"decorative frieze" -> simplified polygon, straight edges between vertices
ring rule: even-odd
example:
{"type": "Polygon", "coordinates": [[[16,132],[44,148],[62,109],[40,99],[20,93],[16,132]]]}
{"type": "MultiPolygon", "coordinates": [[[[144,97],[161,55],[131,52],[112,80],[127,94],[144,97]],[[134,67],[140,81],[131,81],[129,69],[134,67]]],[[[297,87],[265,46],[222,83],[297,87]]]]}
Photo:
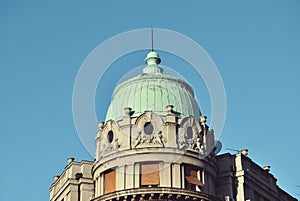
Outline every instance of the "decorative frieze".
{"type": "MultiPolygon", "coordinates": [[[[111,120],[107,121],[105,125],[101,122],[99,122],[99,127],[96,140],[97,146],[97,158],[101,158],[106,155],[115,152],[132,148],[133,149],[152,147],[169,147],[178,148],[182,150],[189,150],[199,152],[199,157],[203,157],[209,154],[214,147],[214,137],[213,130],[210,130],[206,124],[206,117],[201,115],[199,123],[193,116],[186,117],[178,120],[175,118],[172,123],[170,123],[168,117],[174,114],[168,114],[165,116],[160,116],[150,111],[145,111],[145,113],[125,124],[121,121],[115,122],[111,120]]],[[[170,104],[167,109],[169,113],[173,110],[170,104]]],[[[131,108],[126,108],[127,113],[131,112],[131,108]]],[[[130,118],[132,118],[127,116],[123,120],[130,118]]]]}

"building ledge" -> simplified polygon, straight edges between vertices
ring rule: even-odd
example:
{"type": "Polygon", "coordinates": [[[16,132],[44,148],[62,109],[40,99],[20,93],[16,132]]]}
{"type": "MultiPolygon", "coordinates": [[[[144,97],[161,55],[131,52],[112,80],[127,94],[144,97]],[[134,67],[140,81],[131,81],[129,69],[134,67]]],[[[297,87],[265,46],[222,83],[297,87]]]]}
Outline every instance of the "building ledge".
{"type": "Polygon", "coordinates": [[[188,190],[176,188],[156,187],[154,188],[143,188],[129,189],[118,191],[100,196],[96,198],[92,199],[92,201],[127,201],[150,200],[180,200],[178,201],[184,200],[188,200],[211,201],[220,201],[219,199],[211,195],[205,194],[205,193],[188,190]]]}

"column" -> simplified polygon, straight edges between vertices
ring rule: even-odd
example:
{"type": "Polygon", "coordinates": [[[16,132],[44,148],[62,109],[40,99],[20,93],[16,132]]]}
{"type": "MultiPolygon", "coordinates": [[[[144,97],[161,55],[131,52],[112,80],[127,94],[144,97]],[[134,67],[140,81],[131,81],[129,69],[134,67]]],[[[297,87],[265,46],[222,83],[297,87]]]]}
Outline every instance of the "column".
{"type": "Polygon", "coordinates": [[[172,164],[172,187],[177,188],[181,188],[181,176],[182,178],[181,171],[181,167],[179,163],[176,163],[172,164]]]}
{"type": "Polygon", "coordinates": [[[126,176],[125,183],[125,188],[127,189],[134,188],[134,165],[132,164],[130,164],[126,166],[125,169],[125,178],[126,176]]]}

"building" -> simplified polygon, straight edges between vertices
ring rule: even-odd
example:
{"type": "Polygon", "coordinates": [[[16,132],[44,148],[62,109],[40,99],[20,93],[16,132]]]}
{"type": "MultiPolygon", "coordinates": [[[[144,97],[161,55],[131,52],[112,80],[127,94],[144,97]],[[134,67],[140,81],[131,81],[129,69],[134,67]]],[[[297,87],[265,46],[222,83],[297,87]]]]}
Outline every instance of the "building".
{"type": "Polygon", "coordinates": [[[247,149],[235,155],[228,154],[216,155],[215,150],[214,132],[206,123],[206,117],[202,115],[195,99],[193,89],[184,81],[175,77],[163,74],[163,70],[159,65],[161,60],[156,52],[150,52],[145,59],[147,66],[143,69],[143,73],[120,84],[114,91],[114,98],[108,110],[105,122],[99,122],[96,138],[96,152],[94,162],[85,161],[75,162],[73,158],[68,159],[69,163],[60,176],[55,176],[55,180],[50,189],[50,201],[97,201],[108,200],[112,201],[121,200],[176,200],[227,201],[231,200],[240,201],[295,201],[296,199],[286,193],[276,185],[276,180],[273,175],[269,173],[269,167],[261,168],[247,157],[247,149]]]}
{"type": "Polygon", "coordinates": [[[218,182],[217,193],[220,198],[224,198],[228,200],[233,200],[240,201],[244,200],[249,201],[295,201],[297,200],[278,187],[276,183],[277,179],[273,175],[269,173],[270,166],[265,166],[262,168],[252,161],[247,155],[247,150],[243,150],[242,152],[234,155],[229,154],[217,155],[218,171],[218,182]]]}

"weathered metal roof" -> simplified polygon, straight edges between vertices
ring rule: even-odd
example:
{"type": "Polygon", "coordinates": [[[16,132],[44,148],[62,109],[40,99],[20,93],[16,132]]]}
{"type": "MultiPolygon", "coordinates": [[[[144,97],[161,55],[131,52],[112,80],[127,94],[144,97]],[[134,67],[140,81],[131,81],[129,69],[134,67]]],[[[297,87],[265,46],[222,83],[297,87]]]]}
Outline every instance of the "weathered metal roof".
{"type": "Polygon", "coordinates": [[[197,118],[201,115],[198,105],[194,97],[194,93],[191,87],[184,81],[178,78],[171,76],[162,74],[163,69],[157,65],[160,63],[160,59],[157,53],[153,52],[150,52],[145,60],[148,65],[143,70],[144,73],[128,80],[120,84],[115,90],[113,99],[110,105],[106,116],[106,120],[112,119],[113,120],[118,120],[124,117],[124,107],[130,107],[134,112],[133,116],[136,116],[150,110],[160,115],[167,115],[166,106],[169,105],[173,105],[174,107],[175,114],[182,116],[187,116],[191,115],[197,118]]]}

